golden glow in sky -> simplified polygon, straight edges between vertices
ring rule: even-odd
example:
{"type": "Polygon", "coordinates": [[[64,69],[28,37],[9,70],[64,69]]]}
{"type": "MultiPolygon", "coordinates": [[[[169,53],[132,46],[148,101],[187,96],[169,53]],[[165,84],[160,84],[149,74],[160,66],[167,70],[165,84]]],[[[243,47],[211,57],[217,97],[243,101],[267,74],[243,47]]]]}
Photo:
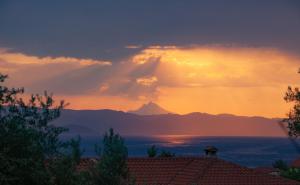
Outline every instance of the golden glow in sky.
{"type": "Polygon", "coordinates": [[[299,57],[276,49],[270,48],[229,47],[213,46],[195,46],[187,47],[165,46],[151,46],[126,59],[117,62],[67,57],[47,57],[43,58],[4,50],[0,50],[0,69],[11,76],[9,84],[16,86],[24,86],[30,93],[47,89],[53,92],[59,98],[63,98],[70,103],[69,108],[80,109],[100,109],[105,108],[121,110],[134,110],[142,104],[151,100],[170,111],[182,114],[192,112],[206,112],[215,114],[226,113],[241,115],[256,115],[270,117],[282,117],[288,110],[289,105],[284,102],[283,96],[288,85],[298,86],[300,80],[300,76],[297,72],[300,65],[299,57]]]}

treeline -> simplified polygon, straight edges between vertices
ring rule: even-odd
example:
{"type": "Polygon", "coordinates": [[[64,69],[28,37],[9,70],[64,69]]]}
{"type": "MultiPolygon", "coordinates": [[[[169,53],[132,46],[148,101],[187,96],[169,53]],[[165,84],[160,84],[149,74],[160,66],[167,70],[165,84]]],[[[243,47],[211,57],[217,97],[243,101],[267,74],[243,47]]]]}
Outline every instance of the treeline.
{"type": "Polygon", "coordinates": [[[104,136],[102,143],[96,146],[97,155],[100,160],[86,170],[79,170],[77,169],[82,153],[80,146],[80,138],[74,138],[68,141],[62,141],[59,137],[62,133],[67,132],[66,128],[56,126],[49,123],[53,120],[59,117],[62,109],[67,105],[62,101],[57,103],[53,100],[52,96],[46,93],[42,96],[38,95],[32,95],[28,101],[24,101],[21,96],[24,92],[24,88],[9,88],[3,85],[8,76],[0,74],[0,174],[0,184],[3,185],[129,185],[134,184],[134,179],[129,173],[126,162],[128,155],[127,149],[122,138],[111,129],[104,136]]]}

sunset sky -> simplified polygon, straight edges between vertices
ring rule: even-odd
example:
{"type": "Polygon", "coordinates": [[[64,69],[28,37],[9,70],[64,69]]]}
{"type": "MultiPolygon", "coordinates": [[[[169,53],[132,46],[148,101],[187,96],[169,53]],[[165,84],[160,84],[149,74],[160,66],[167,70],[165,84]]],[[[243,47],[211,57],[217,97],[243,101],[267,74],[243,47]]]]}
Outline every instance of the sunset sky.
{"type": "Polygon", "coordinates": [[[192,112],[205,112],[213,114],[226,113],[251,116],[282,117],[288,112],[290,106],[284,102],[283,97],[288,85],[296,86],[300,84],[300,74],[297,73],[300,66],[300,1],[296,0],[201,0],[163,0],[143,1],[139,0],[125,1],[74,0],[70,1],[53,1],[30,0],[24,1],[0,0],[0,72],[10,75],[7,85],[26,88],[26,93],[41,93],[45,90],[54,93],[56,99],[64,99],[70,103],[69,109],[98,109],[133,110],[150,101],[157,103],[169,111],[181,114],[192,112]]]}

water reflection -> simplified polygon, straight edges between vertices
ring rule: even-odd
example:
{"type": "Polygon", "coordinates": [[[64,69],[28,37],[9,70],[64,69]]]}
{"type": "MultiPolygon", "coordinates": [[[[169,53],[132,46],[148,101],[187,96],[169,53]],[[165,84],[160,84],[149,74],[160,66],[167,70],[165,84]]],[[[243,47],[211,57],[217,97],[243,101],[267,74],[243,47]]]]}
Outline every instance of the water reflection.
{"type": "Polygon", "coordinates": [[[172,147],[173,146],[186,146],[190,144],[191,144],[193,138],[197,137],[198,136],[186,135],[157,135],[153,137],[161,141],[161,145],[164,146],[168,147],[168,146],[172,147]]]}

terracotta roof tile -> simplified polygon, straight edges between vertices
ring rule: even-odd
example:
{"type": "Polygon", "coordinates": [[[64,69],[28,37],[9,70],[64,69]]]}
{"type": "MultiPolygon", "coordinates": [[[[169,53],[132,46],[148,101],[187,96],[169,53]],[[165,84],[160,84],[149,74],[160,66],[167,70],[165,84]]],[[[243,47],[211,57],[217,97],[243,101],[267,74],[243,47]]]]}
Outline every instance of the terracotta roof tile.
{"type": "Polygon", "coordinates": [[[254,170],[260,173],[268,174],[279,175],[280,171],[281,170],[271,167],[257,167],[255,168],[254,169],[254,170]]]}
{"type": "MultiPolygon", "coordinates": [[[[299,185],[300,183],[277,176],[264,173],[228,162],[217,158],[197,157],[173,157],[169,158],[128,158],[128,166],[131,173],[135,178],[137,185],[193,185],[191,184],[200,185],[299,185]]],[[[79,170],[87,169],[96,162],[93,160],[84,158],[80,164],[79,170]]]]}
{"type": "Polygon", "coordinates": [[[210,167],[206,170],[205,174],[199,179],[198,184],[205,185],[238,185],[236,184],[243,185],[278,185],[282,185],[286,184],[291,185],[296,184],[300,184],[299,182],[289,180],[278,176],[270,175],[258,172],[253,169],[251,169],[244,167],[228,162],[221,160],[216,160],[216,161],[212,163],[210,167]]]}

